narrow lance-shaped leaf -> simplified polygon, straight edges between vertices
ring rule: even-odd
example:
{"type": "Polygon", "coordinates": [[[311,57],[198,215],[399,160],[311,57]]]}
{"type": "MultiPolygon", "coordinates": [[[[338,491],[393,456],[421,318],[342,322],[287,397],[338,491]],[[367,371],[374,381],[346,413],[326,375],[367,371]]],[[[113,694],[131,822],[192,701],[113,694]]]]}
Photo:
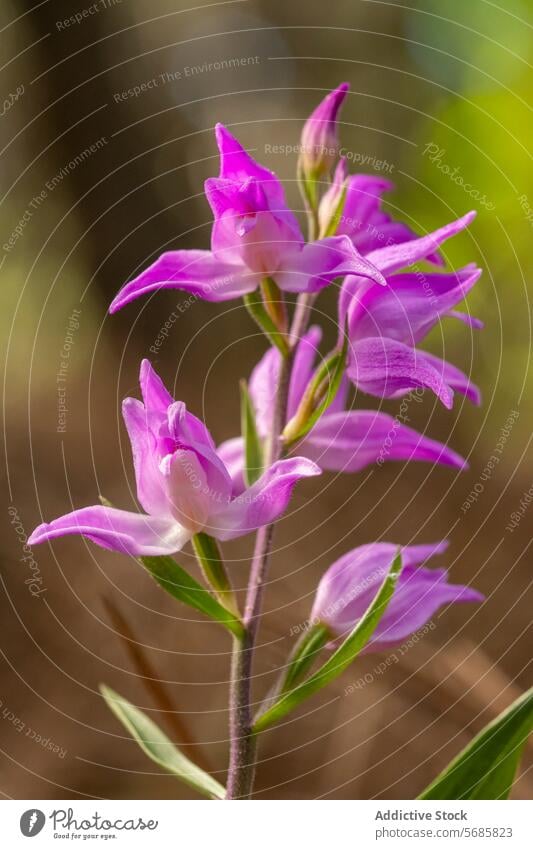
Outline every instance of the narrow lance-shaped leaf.
{"type": "Polygon", "coordinates": [[[279,677],[264,699],[261,706],[261,712],[265,712],[287,692],[303,679],[323,648],[331,638],[329,629],[321,623],[317,623],[307,628],[295,644],[279,677]]]}
{"type": "Polygon", "coordinates": [[[108,706],[124,726],[146,755],[157,764],[203,795],[213,799],[223,799],[225,795],[225,788],[211,776],[202,770],[181,752],[149,717],[136,707],[120,696],[107,686],[101,685],[100,690],[108,706]]]}
{"type": "Polygon", "coordinates": [[[162,588],[176,599],[200,611],[212,619],[220,623],[241,640],[244,632],[240,619],[233,613],[217,601],[210,592],[187,573],[178,563],[168,556],[150,557],[146,556],[139,559],[142,564],[162,588]]]}
{"type": "Polygon", "coordinates": [[[286,667],[283,672],[280,683],[279,692],[284,693],[294,687],[306,674],[322,649],[330,639],[329,629],[320,622],[307,629],[297,642],[290,656],[286,667]]]}
{"type": "Polygon", "coordinates": [[[165,714],[167,721],[175,733],[177,745],[185,744],[200,767],[205,770],[209,769],[204,751],[199,746],[190,733],[187,723],[182,717],[181,712],[176,707],[149,656],[148,650],[144,648],[137,636],[137,632],[114,601],[103,596],[102,601],[107,611],[114,629],[121,640],[136,673],[141,680],[144,687],[153,700],[158,710],[165,714]]]}
{"type": "Polygon", "coordinates": [[[428,787],[418,798],[427,800],[496,799],[506,799],[511,789],[524,746],[533,728],[533,688],[531,688],[481,731],[428,787]]]}
{"type": "Polygon", "coordinates": [[[261,441],[257,429],[254,408],[248,390],[246,381],[242,380],[240,384],[241,396],[241,430],[244,443],[244,450],[245,460],[243,473],[246,485],[251,486],[261,476],[263,469],[263,454],[261,441]]]}
{"type": "Polygon", "coordinates": [[[323,666],[306,680],[284,695],[276,703],[257,718],[254,724],[254,731],[259,732],[280,719],[295,708],[302,702],[336,678],[349,666],[371,638],[393,595],[402,566],[401,554],[398,553],[379,591],[370,606],[349,635],[323,666]]]}

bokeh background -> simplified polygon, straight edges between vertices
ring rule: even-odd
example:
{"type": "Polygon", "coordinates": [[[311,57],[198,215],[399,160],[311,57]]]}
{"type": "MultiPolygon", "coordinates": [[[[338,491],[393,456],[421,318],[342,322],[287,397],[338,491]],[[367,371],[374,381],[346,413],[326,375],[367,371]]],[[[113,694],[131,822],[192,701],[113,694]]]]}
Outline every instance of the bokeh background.
{"type": "MultiPolygon", "coordinates": [[[[196,5],[180,0],[15,1],[1,3],[1,160],[0,341],[3,369],[3,516],[0,607],[0,793],[13,798],[186,798],[189,791],[151,765],[108,712],[96,689],[103,680],[156,718],[174,740],[223,780],[227,756],[228,639],[214,626],[173,603],[134,562],[72,537],[29,552],[22,546],[35,524],[96,500],[99,492],[123,508],[136,505],[129,446],[120,417],[121,397],[138,394],[138,362],[147,355],[189,409],[205,417],[217,442],[236,434],[239,426],[237,379],[247,376],[266,346],[241,305],[192,303],[178,290],[138,301],[111,319],[105,310],[119,287],[166,248],[208,246],[211,216],[201,186],[219,168],[212,127],[220,120],[284,180],[290,203],[302,214],[295,179],[296,154],[271,153],[272,146],[297,144],[302,122],[326,91],[346,79],[352,87],[342,114],[341,137],[354,169],[383,174],[397,185],[386,206],[422,234],[473,208],[480,214],[471,229],[444,247],[450,265],[476,260],[486,270],[468,305],[487,325],[481,333],[451,321],[433,331],[427,346],[467,371],[483,390],[481,409],[459,399],[450,413],[428,396],[410,407],[411,424],[450,444],[470,460],[467,473],[423,464],[390,464],[352,476],[327,475],[301,485],[277,534],[256,666],[256,698],[261,699],[292,644],[290,628],[306,619],[318,579],[330,562],[348,548],[377,538],[404,543],[452,539],[445,559],[454,580],[473,584],[487,595],[485,604],[441,611],[423,637],[382,666],[385,656],[369,656],[262,741],[257,798],[413,798],[475,733],[531,683],[531,380],[530,376],[533,171],[531,166],[532,8],[528,0],[383,2],[379,0],[230,0],[196,5]],[[486,470],[504,429],[506,433],[499,463],[486,470]],[[177,316],[164,340],[158,334],[171,314],[177,316]],[[518,510],[522,518],[512,531],[507,527],[518,510]],[[68,367],[57,381],[66,350],[68,367]]],[[[235,584],[244,587],[253,540],[248,537],[225,547],[235,584]]],[[[321,294],[316,315],[334,336],[334,290],[321,294]]],[[[529,749],[512,795],[531,798],[533,781],[529,749]]],[[[377,400],[358,396],[356,406],[377,407],[377,400]]],[[[183,565],[195,569],[190,552],[183,553],[183,565]]]]}

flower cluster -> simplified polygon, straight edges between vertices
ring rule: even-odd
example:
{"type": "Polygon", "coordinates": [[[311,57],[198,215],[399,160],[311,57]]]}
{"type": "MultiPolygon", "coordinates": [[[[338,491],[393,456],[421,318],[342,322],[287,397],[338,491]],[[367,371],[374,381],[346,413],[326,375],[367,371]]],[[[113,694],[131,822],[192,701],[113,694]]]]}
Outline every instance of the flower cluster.
{"type": "MultiPolygon", "coordinates": [[[[123,404],[123,417],[131,443],[141,514],[103,505],[81,508],[37,528],[28,541],[33,545],[67,534],[81,534],[99,546],[150,560],[174,554],[191,540],[209,580],[222,603],[228,586],[216,540],[226,541],[272,525],[287,509],[296,482],[324,471],[355,473],[375,462],[416,460],[463,468],[466,462],[450,448],[395,420],[389,413],[352,408],[351,388],[380,399],[401,398],[413,391],[429,390],[449,409],[456,391],[479,404],[479,391],[458,368],[419,347],[427,335],[445,316],[455,318],[476,329],[481,323],[456,308],[478,280],[481,271],[472,263],[456,271],[446,270],[440,246],[469,225],[475,215],[471,212],[427,235],[419,235],[384,211],[382,195],[393,188],[389,182],[373,175],[349,175],[346,159],[339,159],[338,114],[349,88],[344,83],[321,102],[304,126],[298,175],[309,218],[309,240],[305,239],[298,220],[287,204],[283,187],[276,175],[253,159],[225,126],[215,127],[220,157],[220,176],[206,180],[205,194],[213,214],[210,250],[170,250],[120,290],[110,307],[111,314],[138,298],[167,288],[180,289],[211,302],[241,298],[272,344],[252,371],[245,394],[243,434],[216,446],[206,426],[168,392],[148,361],[142,361],[140,376],[142,402],[128,397],[123,404]],[[320,355],[321,327],[308,325],[314,299],[323,288],[338,283],[338,342],[330,354],[320,355]],[[299,295],[291,325],[288,318],[292,293],[299,295]],[[420,271],[421,261],[433,266],[431,271],[420,271]]],[[[481,600],[479,592],[447,582],[446,572],[422,566],[446,544],[406,546],[376,543],[354,549],[335,562],[320,580],[311,614],[314,652],[337,645],[364,624],[378,597],[388,605],[367,635],[364,650],[382,650],[398,643],[422,626],[445,603],[481,600]],[[391,584],[386,581],[399,554],[403,569],[391,584]]],[[[233,600],[230,607],[247,637],[245,651],[252,651],[271,534],[259,532],[243,621],[233,600]]],[[[245,785],[241,742],[255,730],[249,724],[232,730],[233,756],[227,793],[231,799],[245,785]]],[[[309,668],[309,636],[289,663],[290,675],[277,689],[283,696],[309,668]]],[[[247,686],[241,674],[235,686],[247,686]]],[[[257,727],[266,725],[265,713],[257,727]]]]}

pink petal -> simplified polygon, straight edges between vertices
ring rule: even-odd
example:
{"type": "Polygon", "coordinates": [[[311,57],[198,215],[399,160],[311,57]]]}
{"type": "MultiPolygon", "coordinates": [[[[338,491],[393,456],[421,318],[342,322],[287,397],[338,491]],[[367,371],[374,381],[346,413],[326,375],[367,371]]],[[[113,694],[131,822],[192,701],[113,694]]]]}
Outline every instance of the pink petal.
{"type": "Polygon", "coordinates": [[[217,451],[220,458],[224,463],[232,481],[232,494],[237,495],[241,494],[245,488],[243,476],[244,462],[244,442],[242,437],[236,437],[227,440],[218,446],[217,451]]]}
{"type": "Polygon", "coordinates": [[[157,260],[137,277],[122,288],[111,304],[108,312],[113,313],[142,295],[157,291],[162,288],[181,289],[207,301],[223,301],[236,298],[254,290],[258,284],[258,280],[240,265],[222,261],[209,251],[193,250],[164,252],[157,260]]]}
{"type": "Polygon", "coordinates": [[[230,540],[244,535],[279,518],[287,507],[295,485],[300,479],[320,474],[321,470],[312,462],[302,457],[277,461],[261,477],[257,482],[211,517],[211,526],[207,531],[220,540],[230,540]]]}
{"type": "MultiPolygon", "coordinates": [[[[263,356],[253,370],[249,382],[249,389],[256,415],[257,429],[261,436],[266,436],[270,427],[274,400],[277,392],[280,363],[280,352],[274,348],[270,348],[263,356]]],[[[313,372],[314,362],[317,357],[322,331],[318,326],[313,326],[301,339],[296,348],[289,389],[287,420],[294,415],[313,372]]]]}
{"type": "Polygon", "coordinates": [[[164,385],[162,380],[153,368],[149,360],[143,359],[141,363],[140,372],[140,386],[145,408],[145,416],[146,424],[155,436],[160,431],[161,427],[167,418],[167,412],[169,407],[174,401],[172,397],[164,385]]]}
{"type": "Polygon", "coordinates": [[[169,506],[166,496],[164,482],[158,464],[157,444],[156,439],[148,423],[148,416],[147,411],[142,403],[136,399],[126,398],[123,403],[122,410],[124,420],[131,443],[137,486],[137,494],[140,504],[147,513],[154,515],[170,517],[169,506]]]}
{"type": "Polygon", "coordinates": [[[481,394],[479,388],[462,371],[446,361],[436,356],[424,351],[419,353],[430,367],[435,369],[440,375],[444,382],[453,390],[458,392],[468,398],[471,402],[477,406],[481,405],[481,394]]]}
{"type": "Polygon", "coordinates": [[[352,411],[332,413],[328,410],[305,439],[298,447],[299,452],[313,460],[324,470],[347,472],[356,472],[371,464],[405,460],[430,462],[464,469],[467,464],[459,455],[440,442],[431,439],[400,423],[398,419],[386,414],[372,411],[352,411]]]}
{"type": "Polygon", "coordinates": [[[471,211],[464,216],[426,236],[396,245],[380,248],[369,253],[367,258],[384,273],[389,272],[405,267],[425,258],[436,251],[445,240],[455,235],[468,226],[475,217],[476,211],[471,211]]]}
{"type": "Polygon", "coordinates": [[[219,123],[215,129],[216,138],[220,154],[220,178],[238,182],[242,182],[251,177],[255,178],[262,186],[271,204],[275,206],[286,207],[285,197],[283,188],[275,173],[260,164],[247,153],[239,142],[225,126],[219,123]]]}
{"type": "Polygon", "coordinates": [[[280,288],[292,292],[317,292],[332,282],[335,278],[351,274],[370,279],[379,284],[386,285],[386,280],[377,268],[358,253],[347,236],[334,236],[305,244],[302,250],[287,253],[283,267],[274,276],[280,288]]]}
{"type": "Polygon", "coordinates": [[[431,358],[426,353],[386,338],[366,338],[356,342],[352,347],[351,358],[347,371],[348,375],[360,390],[379,397],[396,397],[416,388],[430,388],[449,410],[453,404],[453,392],[441,367],[440,371],[433,361],[438,358],[431,358]]]}
{"type": "Polygon", "coordinates": [[[425,337],[430,330],[458,303],[466,297],[481,275],[481,270],[471,264],[453,274],[418,274],[410,273],[394,275],[387,278],[388,287],[379,287],[368,283],[354,293],[348,310],[349,322],[349,335],[352,340],[372,336],[384,336],[413,345],[425,337]]]}
{"type": "Polygon", "coordinates": [[[76,510],[57,519],[48,524],[42,524],[34,531],[28,541],[30,545],[41,543],[66,535],[79,534],[104,548],[136,556],[156,556],[175,553],[180,550],[190,538],[191,534],[171,519],[161,518],[100,506],[94,506],[76,510]]]}

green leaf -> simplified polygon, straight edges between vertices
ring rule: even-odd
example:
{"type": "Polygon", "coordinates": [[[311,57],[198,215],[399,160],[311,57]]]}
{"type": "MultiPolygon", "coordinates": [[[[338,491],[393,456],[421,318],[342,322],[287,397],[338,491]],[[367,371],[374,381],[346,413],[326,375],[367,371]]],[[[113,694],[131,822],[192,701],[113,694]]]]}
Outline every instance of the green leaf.
{"type": "Polygon", "coordinates": [[[304,677],[322,649],[331,638],[329,629],[321,623],[317,623],[306,630],[297,642],[290,656],[279,687],[279,692],[284,693],[291,689],[304,677]]]}
{"type": "Polygon", "coordinates": [[[531,688],[481,731],[428,787],[418,798],[422,799],[449,800],[472,799],[506,799],[511,789],[523,749],[529,735],[533,729],[533,688],[531,688]]]}
{"type": "Polygon", "coordinates": [[[244,468],[244,477],[246,485],[250,486],[261,476],[263,469],[263,453],[261,441],[259,436],[257,430],[254,408],[247,387],[246,381],[242,380],[240,383],[241,403],[241,430],[244,442],[245,459],[244,468]]]}
{"type": "Polygon", "coordinates": [[[205,533],[201,532],[192,536],[192,544],[199,563],[206,580],[213,588],[222,605],[239,617],[238,607],[228,575],[226,571],[218,543],[213,537],[205,533]]]}
{"type": "Polygon", "coordinates": [[[243,296],[243,300],[248,311],[252,317],[263,331],[268,338],[272,345],[276,346],[283,356],[287,357],[289,353],[288,341],[286,335],[277,328],[274,322],[265,309],[260,292],[257,290],[243,296]]]}
{"type": "Polygon", "coordinates": [[[254,732],[259,732],[280,719],[295,708],[303,701],[335,679],[349,666],[368,642],[383,615],[394,592],[402,566],[401,556],[398,552],[376,596],[362,618],[358,622],[348,637],[318,671],[285,695],[271,707],[259,716],[254,724],[254,732]]]}
{"type": "Polygon", "coordinates": [[[313,427],[333,401],[339,389],[345,369],[348,346],[348,339],[346,335],[342,349],[326,359],[316,372],[308,386],[298,409],[294,416],[288,423],[283,432],[283,439],[287,446],[303,438],[313,427]]]}
{"type": "Polygon", "coordinates": [[[191,576],[174,560],[168,556],[146,556],[139,559],[141,563],[161,587],[178,600],[203,613],[212,619],[220,623],[239,639],[243,638],[244,630],[239,618],[216,600],[211,593],[191,576]]]}
{"type": "Polygon", "coordinates": [[[224,799],[226,794],[225,788],[221,785],[210,775],[202,770],[181,752],[149,717],[107,686],[101,684],[100,691],[108,706],[124,726],[147,756],[160,766],[203,795],[213,799],[224,799]]]}

